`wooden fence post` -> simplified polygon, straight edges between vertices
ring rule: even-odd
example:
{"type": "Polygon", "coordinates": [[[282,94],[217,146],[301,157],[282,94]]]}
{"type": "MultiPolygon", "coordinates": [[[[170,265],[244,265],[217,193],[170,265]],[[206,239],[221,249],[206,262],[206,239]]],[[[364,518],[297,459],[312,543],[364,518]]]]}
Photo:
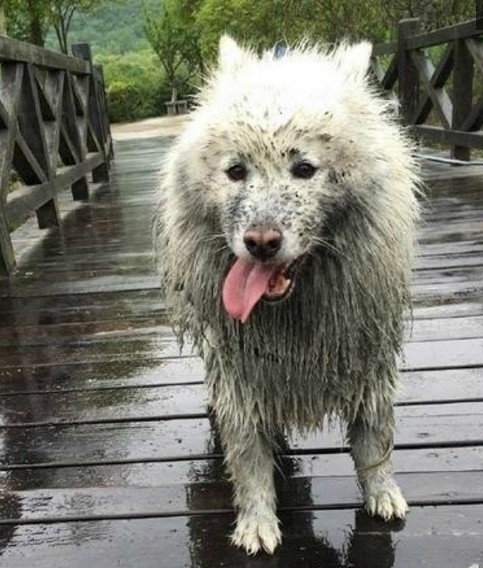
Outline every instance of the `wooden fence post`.
{"type": "Polygon", "coordinates": [[[4,215],[2,209],[2,204],[0,204],[0,277],[9,276],[15,267],[15,256],[11,241],[9,229],[4,215]]]}
{"type": "MultiPolygon", "coordinates": [[[[53,169],[56,165],[51,162],[42,113],[40,106],[39,93],[34,72],[34,67],[31,63],[25,65],[21,97],[19,102],[20,108],[18,119],[18,124],[24,138],[29,141],[29,148],[39,164],[48,180],[52,182],[54,178],[53,169]]],[[[51,188],[51,199],[38,208],[36,212],[39,228],[43,229],[58,226],[60,222],[60,216],[55,189],[51,188]]],[[[39,183],[34,178],[32,184],[39,183]]],[[[22,171],[18,168],[21,175],[22,171]]],[[[26,171],[24,175],[28,175],[26,171]]]]}
{"type": "MultiPolygon", "coordinates": [[[[451,128],[454,130],[462,130],[462,126],[472,110],[474,62],[464,40],[455,40],[455,48],[453,78],[453,104],[452,123],[451,128]]],[[[456,159],[469,161],[471,154],[471,147],[453,145],[451,148],[451,156],[456,159]]]]}
{"type": "Polygon", "coordinates": [[[106,147],[106,132],[102,110],[98,85],[99,81],[96,80],[96,70],[93,64],[91,52],[89,44],[85,43],[80,43],[72,45],[72,52],[74,56],[83,59],[89,63],[90,69],[88,96],[88,107],[91,113],[94,131],[100,144],[104,159],[103,163],[92,170],[93,182],[109,182],[109,151],[106,147]]]}
{"type": "Polygon", "coordinates": [[[108,116],[106,85],[103,67],[100,65],[95,65],[94,67],[100,79],[102,87],[102,91],[99,87],[98,93],[98,97],[100,108],[105,140],[108,146],[106,151],[110,161],[114,155],[113,143],[110,124],[108,116]]]}
{"type": "Polygon", "coordinates": [[[15,256],[10,235],[32,215],[37,214],[40,229],[60,224],[56,195],[64,188],[71,187],[74,199],[87,199],[89,186],[87,176],[91,171],[95,182],[108,180],[108,166],[111,155],[111,136],[107,117],[104,85],[101,72],[93,67],[88,46],[77,53],[80,57],[70,57],[0,35],[0,56],[1,62],[0,85],[0,277],[9,276],[15,268],[15,256]]]}
{"type": "Polygon", "coordinates": [[[399,96],[401,107],[401,113],[404,119],[407,124],[413,124],[414,116],[418,104],[419,94],[419,81],[417,69],[412,61],[410,53],[406,46],[406,39],[412,36],[417,35],[420,29],[420,22],[418,18],[402,19],[398,25],[398,76],[399,96]]]}

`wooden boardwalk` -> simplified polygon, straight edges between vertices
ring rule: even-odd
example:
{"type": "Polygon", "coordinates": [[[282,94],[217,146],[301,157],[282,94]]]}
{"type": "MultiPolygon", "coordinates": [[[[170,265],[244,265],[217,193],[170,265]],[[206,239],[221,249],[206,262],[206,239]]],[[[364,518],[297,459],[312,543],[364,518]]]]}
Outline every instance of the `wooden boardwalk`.
{"type": "Polygon", "coordinates": [[[15,277],[0,284],[0,564],[1,568],[183,568],[253,567],[308,568],[468,568],[483,564],[483,175],[482,170],[434,165],[428,172],[431,190],[420,235],[421,249],[414,275],[414,324],[406,345],[402,389],[397,408],[398,431],[394,459],[397,476],[412,507],[406,522],[385,523],[367,517],[362,510],[352,466],[341,432],[336,429],[319,436],[292,440],[283,460],[284,477],[278,479],[284,543],[275,556],[249,558],[229,545],[227,537],[233,523],[229,486],[224,477],[220,449],[206,414],[202,365],[187,352],[181,358],[166,320],[151,262],[150,223],[157,164],[170,139],[153,138],[119,142],[110,186],[100,187],[89,203],[73,205],[61,200],[65,222],[42,239],[31,223],[14,233],[19,269],[15,277]]]}

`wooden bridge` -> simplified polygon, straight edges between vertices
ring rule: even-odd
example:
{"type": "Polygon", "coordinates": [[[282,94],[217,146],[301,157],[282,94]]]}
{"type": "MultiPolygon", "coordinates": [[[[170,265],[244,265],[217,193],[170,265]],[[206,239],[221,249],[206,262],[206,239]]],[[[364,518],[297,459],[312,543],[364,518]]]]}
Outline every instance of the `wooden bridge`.
{"type": "MultiPolygon", "coordinates": [[[[216,568],[220,567],[341,568],[469,568],[483,565],[483,167],[426,162],[428,197],[419,237],[421,247],[414,273],[414,324],[408,330],[402,373],[404,387],[398,399],[395,470],[412,508],[405,522],[385,523],[364,514],[345,440],[338,429],[316,436],[291,440],[284,453],[279,477],[280,515],[286,540],[274,557],[249,557],[230,546],[227,537],[234,519],[228,483],[224,477],[221,451],[207,415],[202,364],[187,351],[181,357],[169,328],[152,265],[149,223],[158,162],[172,141],[169,135],[117,140],[109,181],[99,185],[110,157],[110,138],[102,107],[101,77],[87,61],[59,58],[55,69],[45,53],[25,51],[22,56],[1,38],[2,81],[14,75],[17,97],[29,97],[36,110],[36,132],[48,142],[46,115],[62,105],[45,81],[61,81],[65,113],[50,121],[53,145],[33,143],[21,114],[28,104],[11,105],[0,90],[1,154],[12,158],[21,183],[7,194],[3,185],[0,218],[4,276],[0,281],[0,564],[1,568],[115,568],[216,568]],[[41,238],[33,216],[20,226],[12,221],[22,204],[53,225],[41,238]],[[68,181],[78,202],[54,180],[70,171],[68,181]],[[88,185],[88,169],[94,169],[94,184],[88,185]],[[60,153],[62,165],[51,159],[60,153]]],[[[419,99],[408,122],[418,125],[429,106],[441,105],[450,121],[439,139],[457,148],[481,147],[480,119],[454,129],[450,101],[441,84],[441,64],[435,64],[436,80],[424,75],[430,68],[422,46],[424,36],[414,36],[398,63],[375,66],[387,88],[405,82],[404,66],[419,74],[419,99]]],[[[476,22],[439,34],[455,53],[480,53],[476,22]]],[[[473,96],[467,116],[480,116],[482,104],[473,96]]],[[[394,46],[376,48],[387,54],[394,46]]]]}

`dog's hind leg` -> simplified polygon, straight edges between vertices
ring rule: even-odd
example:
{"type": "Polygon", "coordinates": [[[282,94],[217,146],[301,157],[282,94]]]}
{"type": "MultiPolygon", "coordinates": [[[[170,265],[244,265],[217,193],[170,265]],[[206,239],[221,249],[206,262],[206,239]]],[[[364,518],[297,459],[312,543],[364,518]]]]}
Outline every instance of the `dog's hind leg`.
{"type": "Polygon", "coordinates": [[[262,424],[253,423],[253,417],[241,417],[239,407],[235,416],[228,416],[217,411],[218,424],[227,466],[234,486],[234,502],[238,512],[236,527],[231,540],[237,546],[243,548],[250,554],[256,554],[261,548],[271,554],[282,540],[276,513],[276,497],[274,481],[274,456],[271,441],[263,432],[262,424]]]}
{"type": "Polygon", "coordinates": [[[386,520],[405,517],[408,507],[403,495],[394,478],[391,460],[391,453],[393,448],[394,416],[392,401],[386,400],[378,400],[376,405],[373,400],[369,410],[360,410],[356,418],[348,423],[348,439],[351,446],[351,452],[364,498],[366,511],[372,516],[379,516],[386,520]]]}

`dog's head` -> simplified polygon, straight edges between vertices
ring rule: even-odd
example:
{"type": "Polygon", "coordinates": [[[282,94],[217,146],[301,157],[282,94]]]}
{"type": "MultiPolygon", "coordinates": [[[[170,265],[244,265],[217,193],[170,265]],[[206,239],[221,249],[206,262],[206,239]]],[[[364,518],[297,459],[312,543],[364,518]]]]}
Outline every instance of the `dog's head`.
{"type": "Polygon", "coordinates": [[[225,307],[232,316],[244,321],[261,297],[274,301],[285,298],[292,290],[298,268],[305,257],[330,242],[350,210],[376,200],[377,184],[384,184],[388,177],[401,175],[390,156],[401,149],[401,145],[386,136],[380,117],[388,105],[373,95],[367,81],[371,52],[370,44],[342,45],[330,52],[306,47],[287,52],[280,58],[272,51],[260,57],[236,44],[230,37],[221,39],[219,66],[202,92],[191,124],[181,142],[185,163],[187,186],[193,189],[192,202],[202,211],[214,211],[227,244],[237,258],[225,281],[223,292],[225,307]]]}

